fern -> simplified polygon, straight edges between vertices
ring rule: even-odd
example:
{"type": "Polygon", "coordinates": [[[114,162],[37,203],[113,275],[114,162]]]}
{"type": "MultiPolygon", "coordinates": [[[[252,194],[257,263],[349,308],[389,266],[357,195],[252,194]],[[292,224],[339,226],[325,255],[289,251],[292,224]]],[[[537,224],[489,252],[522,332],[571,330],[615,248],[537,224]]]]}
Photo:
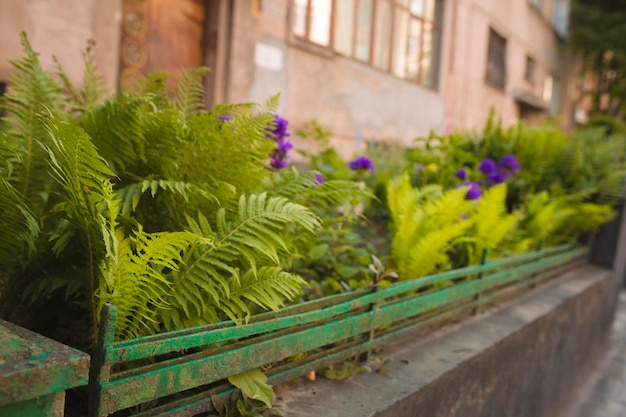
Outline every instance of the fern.
{"type": "Polygon", "coordinates": [[[287,224],[295,224],[306,230],[312,230],[319,225],[318,219],[304,207],[279,197],[268,198],[266,194],[241,196],[237,213],[231,221],[225,208],[218,211],[215,231],[204,216],[199,215],[197,220],[189,219],[191,232],[212,240],[213,244],[198,243],[185,256],[185,266],[171,275],[174,289],[167,302],[172,308],[158,310],[159,321],[167,328],[194,325],[215,320],[220,312],[237,322],[249,317],[250,311],[245,299],[266,308],[275,308],[278,295],[293,295],[302,282],[294,276],[282,273],[280,269],[272,268],[280,265],[279,249],[289,251],[280,232],[287,224]],[[211,298],[199,300],[197,305],[189,305],[190,294],[206,294],[211,298]],[[264,285],[248,286],[255,279],[264,285]],[[292,290],[288,290],[289,283],[293,284],[292,290]],[[185,311],[184,316],[179,313],[185,311]]]}
{"type": "Polygon", "coordinates": [[[272,195],[284,197],[302,203],[309,203],[314,202],[315,205],[325,207],[337,206],[344,203],[355,203],[362,198],[371,198],[373,195],[354,181],[330,180],[319,183],[316,177],[317,172],[313,171],[302,173],[298,172],[294,167],[290,169],[273,176],[268,187],[269,191],[272,195]]]}
{"type": "Polygon", "coordinates": [[[203,77],[210,71],[205,66],[191,69],[183,69],[178,76],[176,94],[173,101],[175,105],[182,113],[185,117],[189,117],[197,113],[204,108],[204,90],[203,77]]]}
{"type": "MultiPolygon", "coordinates": [[[[95,294],[98,287],[99,277],[98,266],[101,254],[105,251],[105,243],[102,238],[102,231],[106,228],[108,219],[101,213],[113,203],[112,187],[109,179],[115,175],[97,152],[88,135],[80,128],[50,115],[43,119],[52,142],[48,150],[52,176],[62,188],[63,202],[59,203],[56,210],[65,212],[73,227],[65,233],[73,233],[75,229],[84,246],[85,256],[87,260],[87,278],[89,294],[95,294]]],[[[97,314],[97,304],[92,302],[91,314],[95,324],[97,314]]]]}
{"type": "Polygon", "coordinates": [[[117,197],[120,201],[120,214],[126,216],[130,215],[132,211],[135,211],[143,195],[149,190],[151,197],[155,197],[159,191],[166,191],[177,195],[181,197],[188,203],[192,194],[202,197],[209,201],[217,202],[217,198],[203,189],[192,184],[179,181],[157,180],[144,180],[140,182],[128,185],[116,191],[117,197]]]}
{"type": "Polygon", "coordinates": [[[520,218],[518,213],[507,214],[505,202],[507,188],[505,184],[501,184],[493,187],[486,191],[478,202],[471,215],[474,220],[475,224],[472,234],[474,238],[474,247],[473,256],[470,257],[470,264],[477,263],[484,249],[489,249],[492,253],[491,257],[494,256],[493,252],[496,251],[495,257],[498,256],[498,252],[502,253],[505,248],[501,247],[504,241],[510,236],[520,218]]]}
{"type": "Polygon", "coordinates": [[[463,219],[470,211],[473,204],[465,200],[465,188],[447,191],[434,197],[431,189],[428,193],[423,193],[411,187],[408,175],[404,174],[401,178],[389,182],[387,190],[387,199],[393,223],[392,255],[400,273],[400,279],[407,279],[419,277],[432,272],[445,265],[449,262],[447,253],[472,225],[472,221],[463,219]]]}
{"type": "Polygon", "coordinates": [[[153,317],[153,310],[159,308],[169,308],[166,302],[172,291],[172,285],[169,279],[169,275],[180,268],[182,261],[181,255],[194,243],[199,240],[197,236],[187,232],[149,234],[139,231],[134,236],[120,240],[116,254],[112,252],[103,265],[103,269],[107,275],[97,294],[100,306],[107,301],[116,305],[118,309],[118,320],[115,334],[118,339],[126,339],[152,333],[158,324],[153,317]]]}
{"type": "Polygon", "coordinates": [[[127,93],[122,93],[120,96],[106,100],[81,116],[80,120],[85,130],[89,135],[103,158],[109,162],[115,171],[122,171],[139,166],[146,161],[146,155],[144,138],[145,128],[145,99],[133,97],[127,93]]]}
{"type": "Polygon", "coordinates": [[[79,115],[91,110],[101,99],[105,92],[104,83],[103,79],[97,72],[92,51],[94,44],[90,42],[87,48],[82,54],[85,67],[83,77],[83,88],[80,90],[74,86],[58,61],[55,56],[54,60],[57,66],[57,74],[63,84],[68,101],[69,111],[73,114],[79,115]]]}
{"type": "Polygon", "coordinates": [[[55,114],[60,114],[63,104],[60,85],[53,78],[50,73],[43,71],[36,54],[32,49],[24,32],[20,34],[24,51],[26,55],[21,59],[10,62],[15,69],[9,76],[9,81],[12,86],[5,96],[5,101],[0,105],[8,112],[8,116],[4,118],[8,125],[9,142],[16,152],[16,159],[10,162],[14,164],[14,171],[10,179],[16,190],[34,205],[30,206],[38,215],[41,211],[42,193],[50,179],[46,176],[46,163],[45,152],[38,143],[47,143],[47,137],[44,125],[38,114],[45,111],[55,114]]]}

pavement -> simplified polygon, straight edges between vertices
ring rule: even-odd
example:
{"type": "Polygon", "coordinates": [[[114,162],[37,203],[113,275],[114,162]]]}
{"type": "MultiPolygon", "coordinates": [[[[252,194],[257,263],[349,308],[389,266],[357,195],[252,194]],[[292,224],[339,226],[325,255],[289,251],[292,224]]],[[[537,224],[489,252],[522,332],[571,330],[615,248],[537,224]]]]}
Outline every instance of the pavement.
{"type": "Polygon", "coordinates": [[[619,296],[619,303],[617,308],[610,348],[604,360],[586,386],[580,392],[579,399],[567,417],[626,417],[626,290],[622,290],[619,296]]]}

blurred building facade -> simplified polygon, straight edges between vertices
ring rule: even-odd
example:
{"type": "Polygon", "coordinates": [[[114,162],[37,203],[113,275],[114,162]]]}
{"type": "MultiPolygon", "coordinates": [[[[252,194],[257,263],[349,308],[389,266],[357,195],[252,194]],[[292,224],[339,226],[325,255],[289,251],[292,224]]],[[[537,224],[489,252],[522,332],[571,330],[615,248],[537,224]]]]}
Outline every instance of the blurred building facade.
{"type": "Polygon", "coordinates": [[[90,39],[96,41],[95,58],[111,90],[133,82],[135,78],[155,69],[167,70],[174,79],[179,68],[206,65],[213,69],[207,79],[207,103],[260,101],[280,92],[282,113],[296,128],[314,119],[333,130],[336,143],[345,155],[368,140],[394,139],[409,144],[413,138],[434,130],[440,133],[483,126],[492,107],[507,125],[521,119],[534,124],[558,114],[566,127],[570,122],[575,94],[572,88],[575,64],[564,47],[570,0],[27,0],[0,0],[0,82],[5,83],[9,68],[6,60],[20,57],[19,30],[25,30],[46,67],[53,68],[52,55],[56,56],[71,78],[80,84],[82,65],[81,51],[90,39]]]}

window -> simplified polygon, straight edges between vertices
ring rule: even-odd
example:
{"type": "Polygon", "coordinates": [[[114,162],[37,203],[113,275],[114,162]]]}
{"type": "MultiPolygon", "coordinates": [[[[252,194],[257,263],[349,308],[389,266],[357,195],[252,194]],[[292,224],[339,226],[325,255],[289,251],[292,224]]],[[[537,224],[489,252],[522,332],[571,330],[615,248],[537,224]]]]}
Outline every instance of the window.
{"type": "Polygon", "coordinates": [[[568,26],[569,20],[570,4],[569,0],[554,0],[553,4],[552,17],[552,24],[555,30],[561,38],[566,38],[568,34],[568,26]]]}
{"type": "Polygon", "coordinates": [[[535,66],[536,68],[535,60],[530,56],[526,56],[525,77],[526,80],[532,83],[536,82],[535,81],[535,66]]]}
{"type": "Polygon", "coordinates": [[[506,82],[506,39],[491,29],[490,30],[489,37],[487,63],[486,81],[497,87],[504,89],[506,82]]]}
{"type": "Polygon", "coordinates": [[[439,50],[443,0],[293,0],[293,10],[292,31],[296,37],[399,77],[434,88],[438,85],[439,50]]]}

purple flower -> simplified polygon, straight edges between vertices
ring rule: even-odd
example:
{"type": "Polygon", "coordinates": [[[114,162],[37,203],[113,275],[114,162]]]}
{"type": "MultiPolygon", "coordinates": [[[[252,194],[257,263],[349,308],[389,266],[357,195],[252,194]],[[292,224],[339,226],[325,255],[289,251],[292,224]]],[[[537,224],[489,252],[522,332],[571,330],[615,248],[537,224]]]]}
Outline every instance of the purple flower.
{"type": "Polygon", "coordinates": [[[270,166],[273,168],[277,169],[277,170],[285,168],[289,166],[289,162],[285,159],[284,159],[277,157],[273,157],[270,161],[270,166]]]}
{"type": "Polygon", "coordinates": [[[466,200],[476,200],[480,198],[482,194],[482,192],[478,184],[477,184],[473,182],[469,181],[464,184],[464,185],[469,187],[465,197],[466,200]]]}
{"type": "Polygon", "coordinates": [[[460,169],[453,175],[463,181],[467,179],[467,171],[463,168],[460,169]]]}
{"type": "Polygon", "coordinates": [[[414,168],[415,171],[423,171],[425,168],[423,164],[419,163],[415,163],[413,168],[414,168]]]}
{"type": "Polygon", "coordinates": [[[287,131],[288,121],[276,114],[274,120],[274,128],[269,130],[269,134],[265,136],[271,139],[277,141],[284,139],[286,137],[290,136],[290,133],[287,131]]]}
{"type": "Polygon", "coordinates": [[[488,176],[493,173],[497,171],[497,166],[495,162],[491,159],[484,159],[479,165],[478,169],[481,172],[486,176],[488,176]]]}
{"type": "Polygon", "coordinates": [[[508,173],[515,173],[519,171],[520,167],[519,163],[514,155],[509,154],[502,157],[499,163],[499,168],[504,171],[508,173]]]}
{"type": "Polygon", "coordinates": [[[314,175],[316,183],[321,184],[325,183],[324,182],[324,179],[322,175],[318,173],[317,173],[314,175]]]}
{"type": "Polygon", "coordinates": [[[286,153],[293,148],[293,144],[292,144],[283,138],[276,141],[277,150],[280,152],[286,153]]]}
{"type": "Polygon", "coordinates": [[[229,122],[230,120],[230,116],[227,114],[225,114],[221,116],[216,119],[224,122],[229,122]]]}
{"type": "Polygon", "coordinates": [[[368,157],[364,156],[361,156],[357,158],[350,162],[349,167],[350,169],[355,170],[368,170],[373,171],[374,167],[372,162],[368,157]]]}
{"type": "Polygon", "coordinates": [[[494,172],[488,176],[488,182],[491,184],[500,184],[505,182],[505,179],[503,175],[497,172],[494,172]]]}

